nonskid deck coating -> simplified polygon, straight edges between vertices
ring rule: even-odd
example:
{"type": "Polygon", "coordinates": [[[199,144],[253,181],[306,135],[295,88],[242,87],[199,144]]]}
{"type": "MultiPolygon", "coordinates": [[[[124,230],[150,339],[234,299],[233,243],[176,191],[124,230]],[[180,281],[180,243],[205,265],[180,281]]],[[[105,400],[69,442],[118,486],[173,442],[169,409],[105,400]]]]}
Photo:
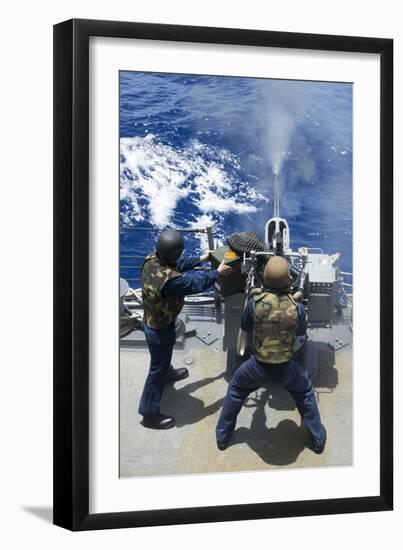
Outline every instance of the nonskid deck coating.
{"type": "Polygon", "coordinates": [[[161,411],[175,417],[177,424],[175,428],[164,431],[146,429],[140,423],[141,418],[137,411],[139,401],[149,364],[149,350],[121,350],[120,371],[120,477],[151,476],[265,470],[273,468],[294,468],[352,465],[352,354],[350,345],[334,354],[335,364],[329,364],[328,346],[323,344],[319,351],[320,370],[314,381],[322,420],[326,427],[328,436],[326,448],[322,455],[316,455],[309,447],[310,441],[293,401],[287,392],[277,385],[271,384],[251,394],[240,413],[231,445],[223,452],[217,449],[215,441],[215,428],[227,387],[226,354],[218,348],[196,346],[174,351],[173,364],[176,368],[186,365],[185,360],[191,358],[193,362],[188,365],[190,376],[186,379],[166,387],[161,405],[161,411]]]}

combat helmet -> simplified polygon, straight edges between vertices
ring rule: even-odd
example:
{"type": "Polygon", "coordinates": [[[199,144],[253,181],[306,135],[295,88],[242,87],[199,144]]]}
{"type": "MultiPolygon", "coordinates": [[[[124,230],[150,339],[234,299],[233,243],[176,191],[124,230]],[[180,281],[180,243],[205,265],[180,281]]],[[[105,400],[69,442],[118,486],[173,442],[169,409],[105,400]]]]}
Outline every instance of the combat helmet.
{"type": "Polygon", "coordinates": [[[156,250],[160,258],[166,261],[171,262],[176,262],[182,254],[184,247],[184,241],[183,237],[179,231],[173,229],[163,231],[159,236],[156,245],[156,250]]]}
{"type": "Polygon", "coordinates": [[[284,258],[280,256],[274,256],[270,258],[265,267],[264,274],[264,283],[267,288],[272,289],[281,290],[285,290],[289,288],[291,280],[288,262],[284,258]]]}

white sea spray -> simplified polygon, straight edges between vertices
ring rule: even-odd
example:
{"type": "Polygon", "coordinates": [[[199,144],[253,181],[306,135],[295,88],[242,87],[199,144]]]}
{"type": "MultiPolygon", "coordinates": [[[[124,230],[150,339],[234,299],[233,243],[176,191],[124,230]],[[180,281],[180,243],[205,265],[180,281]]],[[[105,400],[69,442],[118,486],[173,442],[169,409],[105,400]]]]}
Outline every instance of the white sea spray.
{"type": "Polygon", "coordinates": [[[175,217],[175,211],[181,202],[181,214],[185,213],[185,223],[189,225],[195,222],[195,214],[190,215],[189,208],[194,207],[199,223],[209,221],[217,223],[221,214],[235,213],[244,214],[257,212],[258,205],[267,204],[267,198],[260,194],[246,181],[239,179],[237,172],[240,168],[239,159],[225,148],[216,148],[202,144],[195,140],[182,149],[161,142],[156,136],[149,134],[145,137],[120,138],[120,197],[123,205],[121,209],[123,223],[137,222],[148,219],[152,225],[162,228],[179,222],[175,217]]]}

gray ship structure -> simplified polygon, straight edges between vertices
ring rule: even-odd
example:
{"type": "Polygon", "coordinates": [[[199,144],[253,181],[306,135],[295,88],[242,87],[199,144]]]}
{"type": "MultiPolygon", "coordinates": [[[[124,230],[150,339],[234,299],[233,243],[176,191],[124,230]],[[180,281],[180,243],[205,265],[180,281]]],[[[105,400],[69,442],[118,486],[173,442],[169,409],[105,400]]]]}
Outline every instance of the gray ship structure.
{"type": "MultiPolygon", "coordinates": [[[[142,317],[142,302],[138,279],[120,280],[120,477],[127,477],[263,470],[273,468],[343,466],[352,464],[352,274],[341,271],[339,265],[340,253],[326,254],[321,249],[304,246],[294,251],[291,247],[291,231],[287,220],[280,216],[278,177],[274,176],[274,213],[264,226],[264,237],[249,231],[230,235],[224,247],[214,239],[214,227],[184,230],[206,234],[212,254],[212,266],[218,266],[222,259],[234,268],[231,277],[222,277],[213,291],[186,297],[184,307],[176,322],[176,341],[172,363],[174,367],[187,366],[190,377],[165,389],[161,411],[176,417],[177,427],[167,431],[147,430],[141,426],[137,408],[149,365],[149,352],[139,321],[142,317]],[[292,279],[291,291],[305,306],[308,323],[307,335],[298,338],[295,344],[295,358],[307,371],[314,385],[322,418],[328,433],[327,447],[322,455],[315,455],[310,448],[309,439],[292,399],[284,389],[272,384],[250,395],[239,416],[232,443],[224,453],[216,449],[214,429],[232,372],[250,355],[250,343],[240,327],[241,314],[249,296],[263,288],[263,269],[271,256],[279,254],[289,262],[292,279]]],[[[125,262],[135,260],[140,266],[142,258],[138,256],[121,257],[125,262]]],[[[154,229],[132,228],[137,231],[154,229]]]]}

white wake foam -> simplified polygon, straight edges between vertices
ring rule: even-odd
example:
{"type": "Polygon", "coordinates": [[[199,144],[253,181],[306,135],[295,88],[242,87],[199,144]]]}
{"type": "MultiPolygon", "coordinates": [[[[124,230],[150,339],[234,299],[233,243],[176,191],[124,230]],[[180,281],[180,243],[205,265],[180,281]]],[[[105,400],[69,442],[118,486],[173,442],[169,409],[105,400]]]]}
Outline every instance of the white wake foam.
{"type": "Polygon", "coordinates": [[[208,221],[215,223],[220,214],[232,212],[243,214],[256,212],[258,201],[268,202],[267,198],[256,192],[252,185],[241,179],[239,175],[240,167],[238,158],[227,150],[222,148],[213,148],[193,140],[185,149],[178,149],[170,145],[161,143],[154,135],[150,134],[145,137],[124,138],[120,139],[120,196],[122,203],[121,214],[123,223],[130,223],[149,219],[151,224],[161,228],[171,225],[191,225],[208,221]],[[175,210],[180,208],[181,222],[175,218],[175,210]],[[190,214],[189,210],[193,205],[196,213],[190,214]]]}

